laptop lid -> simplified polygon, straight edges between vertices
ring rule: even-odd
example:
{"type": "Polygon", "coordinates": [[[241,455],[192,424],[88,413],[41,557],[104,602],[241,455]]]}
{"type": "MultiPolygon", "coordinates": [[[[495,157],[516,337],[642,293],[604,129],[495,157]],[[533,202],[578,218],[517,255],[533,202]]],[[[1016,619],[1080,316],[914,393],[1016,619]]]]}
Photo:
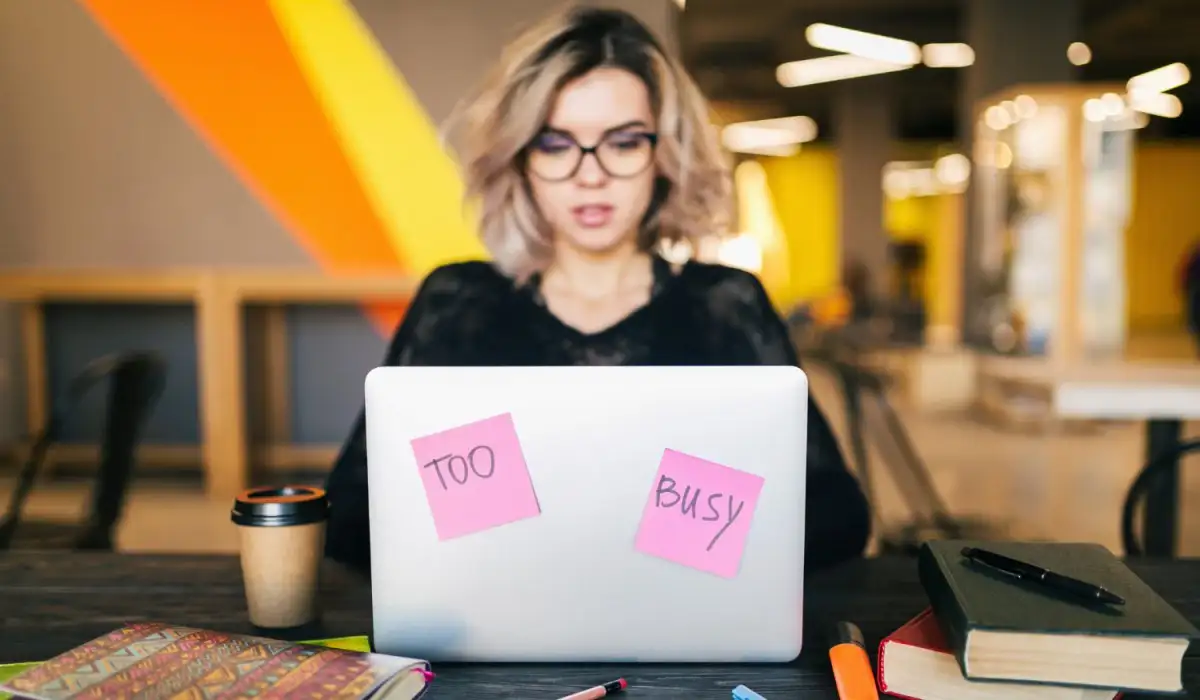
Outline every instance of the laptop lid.
{"type": "Polygon", "coordinates": [[[378,651],[443,661],[737,662],[788,661],[799,655],[801,640],[808,379],[798,367],[658,367],[378,368],[366,380],[366,417],[370,499],[374,637],[378,651]]]}

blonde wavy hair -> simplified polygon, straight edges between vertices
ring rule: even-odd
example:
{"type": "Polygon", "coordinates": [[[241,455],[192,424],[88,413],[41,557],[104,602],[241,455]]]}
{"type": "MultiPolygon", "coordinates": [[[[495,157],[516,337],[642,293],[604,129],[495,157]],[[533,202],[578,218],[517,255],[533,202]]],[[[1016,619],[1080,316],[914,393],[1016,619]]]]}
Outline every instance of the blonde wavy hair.
{"type": "Polygon", "coordinates": [[[726,231],[732,211],[732,190],[728,158],[709,119],[709,106],[679,62],[670,57],[640,20],[623,11],[574,6],[560,11],[532,28],[507,47],[496,67],[471,97],[452,114],[447,134],[463,168],[467,201],[478,207],[480,237],[500,270],[521,282],[547,266],[552,256],[552,233],[531,198],[522,160],[528,146],[544,128],[555,97],[564,84],[599,67],[618,67],[639,76],[648,88],[656,118],[656,190],[639,232],[639,243],[646,251],[665,243],[689,242],[695,251],[701,238],[726,231]]]}

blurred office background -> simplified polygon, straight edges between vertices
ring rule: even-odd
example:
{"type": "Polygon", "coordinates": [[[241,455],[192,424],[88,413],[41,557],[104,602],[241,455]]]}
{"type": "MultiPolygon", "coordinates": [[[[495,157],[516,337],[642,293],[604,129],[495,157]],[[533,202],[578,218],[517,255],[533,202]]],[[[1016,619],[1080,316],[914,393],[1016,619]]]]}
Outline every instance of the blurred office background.
{"type": "MultiPolygon", "coordinates": [[[[1182,268],[1200,237],[1200,103],[1187,66],[1200,65],[1200,5],[1183,0],[610,0],[638,14],[681,55],[708,98],[734,160],[739,222],[733,235],[685,252],[757,272],[794,330],[818,395],[872,492],[884,535],[912,522],[931,492],[955,515],[1011,536],[1098,541],[1120,550],[1120,512],[1131,483],[1153,449],[1188,437],[1200,400],[1196,345],[1185,324],[1182,268]],[[1067,409],[1060,393],[1070,382],[1109,386],[1115,392],[1067,409]]],[[[437,264],[483,253],[460,206],[454,162],[439,146],[437,128],[518,28],[558,6],[558,0],[195,0],[152,4],[99,0],[10,0],[0,5],[0,492],[10,492],[34,436],[72,395],[72,381],[93,361],[119,352],[152,351],[167,365],[165,386],[149,417],[117,543],[128,550],[233,550],[227,513],[231,495],[247,485],[321,479],[360,407],[362,376],[378,362],[412,285],[437,264]]],[[[57,431],[26,509],[36,517],[71,520],[86,509],[110,409],[99,389],[85,395],[57,431]]],[[[1184,458],[1178,485],[1146,507],[1178,502],[1176,553],[1200,552],[1200,483],[1184,458]]]]}

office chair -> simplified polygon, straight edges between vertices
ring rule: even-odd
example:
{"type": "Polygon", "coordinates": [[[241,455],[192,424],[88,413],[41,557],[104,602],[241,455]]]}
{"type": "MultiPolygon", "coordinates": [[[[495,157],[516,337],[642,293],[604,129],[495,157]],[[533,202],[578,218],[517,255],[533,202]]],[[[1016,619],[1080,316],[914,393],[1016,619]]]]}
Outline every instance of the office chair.
{"type": "Polygon", "coordinates": [[[850,336],[827,332],[817,343],[806,348],[803,356],[826,367],[837,378],[844,402],[850,452],[848,460],[857,476],[872,513],[872,528],[879,542],[881,553],[916,554],[922,542],[929,539],[971,539],[990,540],[1003,539],[1003,526],[983,519],[953,515],[942,499],[925,464],[887,395],[889,381],[886,376],[863,365],[859,357],[865,346],[866,336],[850,336]],[[880,463],[898,489],[910,515],[908,522],[887,529],[881,518],[878,498],[875,489],[869,445],[873,445],[882,459],[880,463]]]}
{"type": "Polygon", "coordinates": [[[1122,540],[1126,556],[1141,556],[1145,554],[1142,544],[1134,530],[1135,512],[1139,503],[1145,498],[1160,476],[1173,467],[1179,464],[1180,458],[1188,454],[1200,451],[1200,439],[1181,442],[1150,459],[1137,476],[1128,490],[1123,507],[1121,526],[1122,540]]]}
{"type": "Polygon", "coordinates": [[[165,385],[166,364],[157,354],[148,352],[126,352],[103,357],[93,361],[70,383],[61,399],[53,402],[43,430],[33,443],[10,500],[8,511],[0,521],[0,551],[26,545],[40,549],[71,548],[83,550],[109,550],[113,548],[115,527],[121,516],[128,487],[134,467],[136,448],[145,425],[165,385]],[[23,510],[50,447],[61,438],[63,427],[78,407],[80,401],[92,388],[106,378],[108,382],[107,408],[97,476],[91,495],[91,502],[82,524],[22,522],[23,510]]]}

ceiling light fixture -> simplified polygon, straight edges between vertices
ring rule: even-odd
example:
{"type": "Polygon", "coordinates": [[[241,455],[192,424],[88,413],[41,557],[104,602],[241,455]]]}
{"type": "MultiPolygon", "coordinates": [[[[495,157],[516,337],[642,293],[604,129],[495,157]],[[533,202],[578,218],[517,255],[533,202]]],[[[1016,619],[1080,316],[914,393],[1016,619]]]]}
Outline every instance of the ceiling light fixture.
{"type": "Polygon", "coordinates": [[[974,50],[966,43],[931,43],[923,46],[921,50],[924,64],[932,68],[958,68],[971,66],[974,62],[975,58],[974,50]]]}
{"type": "Polygon", "coordinates": [[[912,68],[911,64],[906,65],[864,58],[859,56],[845,54],[784,63],[777,68],[776,76],[779,83],[784,87],[791,88],[899,71],[912,68]]]}
{"type": "Polygon", "coordinates": [[[1176,62],[1133,77],[1126,83],[1127,90],[1131,93],[1162,93],[1180,87],[1190,81],[1190,71],[1185,64],[1176,62]]]}
{"type": "Polygon", "coordinates": [[[1109,117],[1105,106],[1101,99],[1097,98],[1089,98],[1084,102],[1083,111],[1085,120],[1096,123],[1103,122],[1109,117]]]}
{"type": "Polygon", "coordinates": [[[1129,107],[1134,110],[1143,113],[1166,118],[1177,118],[1182,112],[1182,104],[1178,97],[1172,94],[1160,92],[1152,92],[1137,91],[1128,93],[1129,107]]]}
{"type": "Polygon", "coordinates": [[[922,59],[921,48],[915,43],[899,39],[817,22],[807,27],[805,34],[807,41],[814,47],[874,60],[910,66],[920,63],[922,59]]]}
{"type": "Polygon", "coordinates": [[[1086,44],[1082,42],[1073,42],[1067,48],[1067,57],[1069,62],[1076,66],[1081,66],[1090,63],[1092,59],[1092,53],[1090,47],[1086,44]]]}
{"type": "Polygon", "coordinates": [[[1116,93],[1109,92],[1104,94],[1099,98],[1107,118],[1114,118],[1122,116],[1126,111],[1127,106],[1124,98],[1116,93]]]}
{"type": "Polygon", "coordinates": [[[1036,115],[1038,108],[1037,100],[1028,94],[1020,94],[1015,97],[1013,101],[1016,111],[1017,117],[1021,119],[1029,119],[1036,115]]]}
{"type": "Polygon", "coordinates": [[[933,168],[937,181],[951,190],[949,191],[961,191],[970,179],[971,167],[970,161],[964,154],[952,153],[941,157],[935,161],[933,168]]]}
{"type": "Polygon", "coordinates": [[[897,161],[885,164],[882,173],[882,189],[890,199],[901,199],[932,196],[940,193],[943,187],[937,177],[933,164],[897,161]]]}
{"type": "Polygon", "coordinates": [[[988,107],[984,114],[984,120],[987,126],[995,131],[1003,131],[1013,124],[1013,119],[1008,110],[999,105],[993,105],[988,107]]]}
{"type": "Polygon", "coordinates": [[[799,145],[817,139],[817,123],[806,115],[780,118],[735,123],[726,126],[722,131],[722,144],[732,152],[760,155],[779,156],[791,155],[798,151],[799,145]]]}

